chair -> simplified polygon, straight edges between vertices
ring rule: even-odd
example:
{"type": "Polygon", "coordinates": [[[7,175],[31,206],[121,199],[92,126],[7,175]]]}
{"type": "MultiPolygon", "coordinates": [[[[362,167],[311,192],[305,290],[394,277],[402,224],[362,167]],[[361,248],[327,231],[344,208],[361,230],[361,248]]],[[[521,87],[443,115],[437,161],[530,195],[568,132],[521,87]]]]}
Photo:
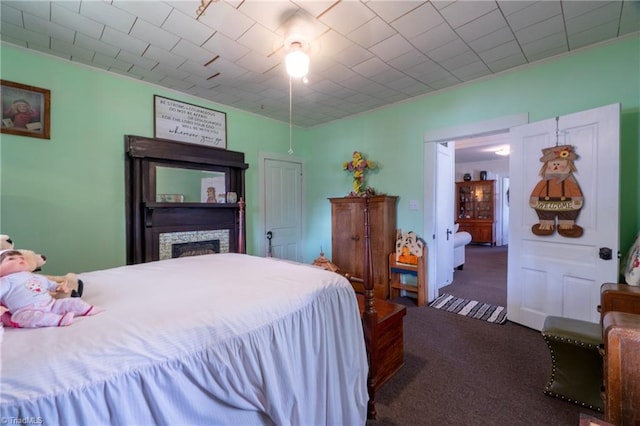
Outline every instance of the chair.
{"type": "MultiPolygon", "coordinates": [[[[454,264],[453,266],[459,270],[462,270],[464,266],[465,260],[466,245],[467,245],[471,242],[472,238],[471,233],[464,231],[456,232],[455,233],[454,236],[454,264]]],[[[455,226],[456,231],[457,231],[458,227],[458,223],[455,226]]]]}
{"type": "MultiPolygon", "coordinates": [[[[603,382],[603,361],[601,351],[603,342],[602,321],[598,324],[586,321],[556,316],[548,316],[545,321],[541,332],[550,352],[552,364],[548,382],[544,390],[545,394],[565,400],[600,412],[604,412],[604,402],[601,395],[601,390],[603,382]]],[[[602,319],[609,312],[613,311],[640,314],[640,288],[622,284],[606,283],[601,286],[601,300],[599,308],[602,319]]]]}
{"type": "Polygon", "coordinates": [[[427,302],[427,293],[426,266],[427,247],[421,239],[419,249],[414,248],[413,253],[419,250],[419,252],[410,256],[403,257],[403,255],[398,256],[396,252],[392,252],[389,256],[389,281],[391,298],[400,297],[402,291],[413,293],[417,294],[417,306],[424,306],[427,302]],[[403,283],[402,274],[416,277],[416,284],[403,283]]]}

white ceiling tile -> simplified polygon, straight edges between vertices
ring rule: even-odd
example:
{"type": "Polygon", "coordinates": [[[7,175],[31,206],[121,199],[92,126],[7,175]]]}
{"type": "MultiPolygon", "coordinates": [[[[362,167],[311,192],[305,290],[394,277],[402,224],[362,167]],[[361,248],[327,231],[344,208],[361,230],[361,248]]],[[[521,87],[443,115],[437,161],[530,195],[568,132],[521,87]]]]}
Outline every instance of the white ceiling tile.
{"type": "MultiPolygon", "coordinates": [[[[111,0],[114,7],[121,9],[154,25],[160,27],[165,21],[173,9],[169,4],[159,1],[154,1],[152,5],[148,0],[135,1],[127,0],[111,0]]],[[[193,17],[195,9],[192,9],[186,14],[193,17]]]]}
{"type": "Polygon", "coordinates": [[[495,47],[508,42],[515,40],[514,36],[509,27],[505,27],[478,39],[473,41],[468,42],[469,46],[476,52],[481,52],[495,47]]]}
{"type": "Polygon", "coordinates": [[[154,46],[150,46],[144,53],[144,58],[160,63],[167,67],[173,68],[177,68],[187,60],[183,57],[160,48],[154,46]]]}
{"type": "MultiPolygon", "coordinates": [[[[508,16],[520,10],[528,7],[537,2],[535,1],[530,1],[520,0],[516,1],[512,0],[497,0],[498,6],[504,15],[504,16],[508,16]]],[[[558,1],[554,0],[552,1],[558,1]]]]}
{"type": "Polygon", "coordinates": [[[236,41],[246,46],[251,46],[254,51],[255,52],[263,56],[269,56],[277,50],[283,48],[283,38],[274,33],[263,26],[259,24],[255,24],[236,41]]]}
{"type": "Polygon", "coordinates": [[[352,67],[374,56],[371,52],[356,45],[352,45],[334,55],[335,60],[349,67],[352,67]]]}
{"type": "Polygon", "coordinates": [[[138,67],[150,70],[154,68],[159,62],[137,55],[133,54],[125,50],[121,50],[115,58],[123,62],[132,64],[138,67]]]}
{"type": "Polygon", "coordinates": [[[532,58],[540,58],[544,52],[552,51],[556,51],[559,49],[564,52],[568,51],[567,39],[564,33],[556,33],[558,34],[553,34],[544,38],[533,41],[533,42],[521,45],[524,53],[529,61],[536,60],[532,58]]]}
{"type": "Polygon", "coordinates": [[[50,43],[50,38],[46,35],[41,33],[28,30],[20,26],[15,25],[8,23],[2,23],[2,37],[3,41],[6,35],[13,38],[25,40],[26,43],[48,48],[50,43]]]}
{"type": "Polygon", "coordinates": [[[200,46],[214,34],[214,30],[207,26],[176,10],[174,10],[168,17],[166,21],[162,24],[162,28],[167,31],[200,46]]]}
{"type": "Polygon", "coordinates": [[[476,62],[480,62],[480,59],[476,53],[470,50],[469,50],[461,54],[445,60],[440,62],[441,66],[455,74],[452,70],[455,70],[476,62]]]}
{"type": "Polygon", "coordinates": [[[459,79],[463,81],[467,81],[482,77],[487,75],[491,73],[491,70],[482,62],[479,60],[458,68],[450,72],[454,75],[459,79]]]}
{"type": "Polygon", "coordinates": [[[263,0],[261,1],[246,1],[241,4],[238,10],[266,28],[274,32],[289,20],[298,10],[298,6],[288,1],[279,0],[263,0]]]}
{"type": "Polygon", "coordinates": [[[559,33],[564,33],[565,28],[563,19],[559,14],[549,19],[524,28],[516,32],[517,39],[522,44],[528,44],[538,39],[547,37],[547,36],[559,33]]]}
{"type": "Polygon", "coordinates": [[[350,46],[351,46],[351,42],[346,37],[335,31],[330,30],[317,39],[315,43],[318,47],[319,53],[322,55],[331,55],[336,54],[350,46]]]}
{"type": "Polygon", "coordinates": [[[222,33],[232,40],[236,40],[256,22],[243,14],[224,1],[219,1],[211,4],[207,10],[206,14],[200,17],[199,21],[213,29],[222,33]]]}
{"type": "Polygon", "coordinates": [[[419,50],[424,53],[428,53],[430,51],[445,45],[459,39],[458,35],[444,22],[442,24],[425,32],[410,40],[413,45],[419,50]]]}
{"type": "Polygon", "coordinates": [[[250,71],[258,73],[263,73],[277,65],[280,61],[270,58],[255,52],[251,51],[248,54],[236,61],[238,65],[250,71]]]}
{"type": "Polygon", "coordinates": [[[487,62],[494,62],[500,59],[519,53],[521,53],[521,49],[517,42],[512,41],[480,53],[479,54],[483,61],[487,62]]]}
{"type": "Polygon", "coordinates": [[[202,46],[205,49],[212,54],[212,57],[218,55],[223,57],[230,61],[234,61],[247,54],[250,48],[248,48],[222,34],[223,33],[218,32],[202,46]]]}
{"type": "Polygon", "coordinates": [[[367,3],[367,7],[374,11],[379,16],[387,22],[391,22],[406,14],[419,6],[424,2],[412,0],[407,1],[399,0],[392,1],[371,1],[367,3]]]}
{"type": "MultiPolygon", "coordinates": [[[[206,79],[211,76],[211,70],[203,65],[192,61],[187,61],[179,66],[177,70],[186,72],[188,76],[196,75],[201,81],[207,81],[206,79]]],[[[184,79],[191,82],[195,84],[195,80],[188,77],[184,79]]]]}
{"type": "Polygon", "coordinates": [[[430,60],[424,54],[416,50],[413,50],[402,55],[389,61],[389,64],[395,68],[401,70],[405,70],[416,65],[423,63],[430,60]]]}
{"type": "Polygon", "coordinates": [[[72,12],[67,9],[55,4],[51,5],[51,22],[67,28],[72,29],[96,39],[100,37],[104,28],[104,25],[77,13],[72,12]]]}
{"type": "Polygon", "coordinates": [[[487,62],[487,64],[493,72],[499,72],[503,71],[522,65],[526,64],[526,60],[521,52],[513,55],[503,58],[493,62],[487,62]]]}
{"type": "Polygon", "coordinates": [[[126,71],[130,69],[133,64],[121,61],[118,60],[112,57],[106,56],[99,53],[96,53],[92,61],[94,63],[105,67],[117,69],[122,71],[126,71]]]}
{"type": "Polygon", "coordinates": [[[489,13],[497,8],[495,1],[488,1],[482,0],[468,1],[463,0],[454,2],[440,10],[440,12],[445,19],[454,29],[462,26],[489,13]]]}
{"type": "Polygon", "coordinates": [[[204,66],[208,62],[210,61],[216,56],[210,52],[206,49],[200,47],[192,43],[185,40],[180,40],[176,46],[170,51],[177,55],[204,66]]]}
{"type": "Polygon", "coordinates": [[[213,2],[201,18],[195,19],[199,0],[140,1],[136,0],[0,1],[0,36],[4,45],[12,43],[62,58],[189,93],[215,103],[220,102],[277,120],[288,120],[288,79],[283,64],[283,40],[294,24],[310,38],[311,69],[307,86],[294,80],[296,125],[312,126],[448,87],[569,51],[568,39],[572,49],[615,38],[640,29],[640,1],[495,1],[333,0],[220,0],[213,2]]]}
{"type": "Polygon", "coordinates": [[[348,35],[349,38],[363,47],[368,48],[388,38],[397,32],[388,24],[378,17],[375,18],[366,23],[355,30],[348,35]]]}
{"type": "MultiPolygon", "coordinates": [[[[326,78],[336,82],[336,83],[340,83],[356,74],[352,69],[344,65],[339,63],[335,63],[334,65],[322,71],[321,75],[326,78]]],[[[311,70],[313,73],[313,68],[311,70]]]]}
{"type": "Polygon", "coordinates": [[[42,19],[49,20],[50,18],[50,2],[44,1],[5,1],[7,0],[1,2],[7,4],[7,5],[24,11],[29,14],[36,16],[42,19]]]}
{"type": "Polygon", "coordinates": [[[424,3],[424,4],[399,18],[391,24],[395,29],[407,38],[411,39],[443,23],[445,21],[431,3],[424,3]]]}
{"type": "Polygon", "coordinates": [[[83,0],[57,0],[50,3],[53,5],[57,5],[65,8],[76,13],[80,13],[80,8],[82,1],[83,0]]]}
{"type": "Polygon", "coordinates": [[[447,59],[464,53],[469,51],[469,47],[459,38],[450,42],[445,45],[429,51],[427,54],[430,58],[438,62],[443,61],[447,59]]]}
{"type": "Polygon", "coordinates": [[[7,43],[13,44],[20,47],[28,47],[27,41],[23,39],[20,39],[16,38],[3,34],[2,37],[2,42],[7,43]]]}
{"type": "Polygon", "coordinates": [[[619,12],[622,6],[622,2],[617,0],[603,0],[599,1],[590,0],[586,1],[563,1],[563,12],[567,20],[577,17],[605,6],[610,7],[615,7],[619,12]]]}
{"type": "Polygon", "coordinates": [[[7,4],[7,2],[0,2],[0,18],[1,22],[11,23],[11,24],[23,27],[22,13],[21,11],[7,4]]]}
{"type": "Polygon", "coordinates": [[[177,79],[185,79],[189,74],[176,68],[166,66],[161,63],[154,67],[153,71],[164,74],[166,76],[177,79]]]}
{"type": "Polygon", "coordinates": [[[566,20],[566,30],[570,37],[573,34],[587,30],[592,27],[598,26],[604,23],[619,19],[621,10],[621,4],[618,2],[613,2],[602,7],[590,11],[575,17],[566,20]]]}
{"type": "Polygon", "coordinates": [[[119,48],[92,38],[78,32],[74,44],[80,47],[102,53],[104,55],[110,56],[115,58],[120,50],[119,48]]]}
{"type": "Polygon", "coordinates": [[[130,13],[117,8],[106,2],[102,1],[82,1],[80,9],[80,13],[84,16],[89,18],[125,33],[129,33],[135,21],[136,17],[130,13]]]}
{"type": "Polygon", "coordinates": [[[57,24],[33,15],[27,14],[25,13],[23,17],[25,29],[41,33],[66,42],[72,43],[75,33],[74,31],[57,24]]]}
{"type": "Polygon", "coordinates": [[[148,43],[142,41],[116,30],[109,27],[106,27],[101,38],[102,41],[108,44],[115,46],[126,46],[127,50],[141,55],[147,49],[148,43]]]}
{"type": "Polygon", "coordinates": [[[466,42],[470,42],[504,28],[507,27],[507,23],[499,10],[495,10],[485,15],[462,26],[456,29],[456,33],[466,42]]]}
{"type": "Polygon", "coordinates": [[[313,16],[317,18],[323,13],[329,9],[335,4],[341,0],[296,0],[292,2],[296,4],[301,8],[302,8],[308,12],[313,16]]]}
{"type": "Polygon", "coordinates": [[[354,1],[342,1],[325,12],[319,19],[324,23],[344,35],[351,33],[354,30],[375,17],[374,13],[362,3],[354,1]]]}
{"type": "Polygon", "coordinates": [[[373,57],[359,64],[352,67],[353,71],[354,71],[366,77],[370,77],[374,75],[378,74],[389,69],[388,65],[380,59],[376,57],[373,57]]]}
{"type": "Polygon", "coordinates": [[[369,77],[372,80],[378,83],[387,85],[386,84],[394,81],[403,79],[408,78],[405,74],[395,69],[386,69],[380,73],[369,77]]]}
{"type": "Polygon", "coordinates": [[[398,34],[395,35],[369,48],[370,51],[385,62],[411,51],[415,49],[405,38],[398,34]]]}
{"type": "Polygon", "coordinates": [[[176,45],[180,38],[174,34],[161,28],[155,26],[139,18],[134,24],[129,34],[131,36],[145,42],[166,50],[171,50],[176,45]]]}
{"type": "Polygon", "coordinates": [[[81,58],[87,61],[91,61],[95,53],[89,49],[83,48],[68,42],[62,41],[55,39],[51,39],[51,49],[55,51],[71,57],[75,59],[81,58]]]}
{"type": "Polygon", "coordinates": [[[625,1],[623,4],[620,23],[620,35],[624,35],[636,31],[640,31],[640,2],[635,2],[625,1]]]}
{"type": "Polygon", "coordinates": [[[529,6],[514,13],[506,17],[509,24],[513,31],[517,31],[529,26],[548,19],[557,15],[562,15],[562,9],[559,1],[538,1],[529,6]]]}
{"type": "Polygon", "coordinates": [[[597,26],[591,27],[585,31],[569,34],[569,43],[570,49],[576,49],[591,44],[606,40],[616,36],[618,29],[618,20],[614,20],[597,26]]]}

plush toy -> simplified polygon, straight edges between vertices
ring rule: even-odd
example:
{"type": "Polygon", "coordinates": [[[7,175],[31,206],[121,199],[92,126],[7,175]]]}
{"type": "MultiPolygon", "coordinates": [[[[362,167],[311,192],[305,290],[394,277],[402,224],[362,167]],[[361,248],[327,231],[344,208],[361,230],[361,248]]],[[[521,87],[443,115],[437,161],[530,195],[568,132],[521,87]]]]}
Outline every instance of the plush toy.
{"type": "MultiPolygon", "coordinates": [[[[67,286],[70,290],[69,294],[60,291],[51,293],[53,297],[58,299],[68,297],[81,297],[83,290],[83,282],[79,280],[76,274],[72,273],[68,273],[63,276],[58,276],[44,275],[48,280],[56,282],[60,284],[66,282],[67,286]]],[[[46,262],[46,256],[38,254],[31,250],[18,249],[25,259],[31,272],[35,272],[40,271],[42,267],[46,262]]],[[[14,245],[13,242],[8,235],[0,234],[0,250],[14,249],[14,245]]]]}

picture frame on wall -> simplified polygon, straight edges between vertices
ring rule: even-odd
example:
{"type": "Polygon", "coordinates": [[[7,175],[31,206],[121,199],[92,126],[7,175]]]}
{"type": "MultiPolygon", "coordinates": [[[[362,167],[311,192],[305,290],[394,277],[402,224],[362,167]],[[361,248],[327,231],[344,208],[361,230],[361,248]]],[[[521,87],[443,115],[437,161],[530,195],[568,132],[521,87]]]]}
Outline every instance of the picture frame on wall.
{"type": "Polygon", "coordinates": [[[0,128],[1,133],[23,136],[45,139],[50,139],[50,90],[5,80],[0,80],[0,113],[1,117],[0,128]]]}
{"type": "Polygon", "coordinates": [[[158,95],[154,95],[154,137],[169,140],[190,143],[225,149],[227,148],[226,120],[226,113],[203,107],[163,97],[158,95]]]}

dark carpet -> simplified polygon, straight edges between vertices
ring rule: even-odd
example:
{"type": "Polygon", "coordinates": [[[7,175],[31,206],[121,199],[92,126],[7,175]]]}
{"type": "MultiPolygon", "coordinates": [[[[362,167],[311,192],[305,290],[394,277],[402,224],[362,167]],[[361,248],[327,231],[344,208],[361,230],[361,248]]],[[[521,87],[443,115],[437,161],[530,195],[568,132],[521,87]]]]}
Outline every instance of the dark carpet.
{"type": "MultiPolygon", "coordinates": [[[[419,308],[410,298],[397,298],[392,301],[408,306],[404,322],[405,366],[377,392],[377,419],[368,421],[366,426],[391,425],[578,425],[581,414],[602,418],[599,413],[543,394],[551,362],[549,352],[539,332],[508,321],[501,326],[424,306],[419,308]]],[[[440,292],[488,303],[506,306],[506,247],[468,246],[466,264],[462,271],[455,270],[453,284],[442,288],[440,292]]]]}

